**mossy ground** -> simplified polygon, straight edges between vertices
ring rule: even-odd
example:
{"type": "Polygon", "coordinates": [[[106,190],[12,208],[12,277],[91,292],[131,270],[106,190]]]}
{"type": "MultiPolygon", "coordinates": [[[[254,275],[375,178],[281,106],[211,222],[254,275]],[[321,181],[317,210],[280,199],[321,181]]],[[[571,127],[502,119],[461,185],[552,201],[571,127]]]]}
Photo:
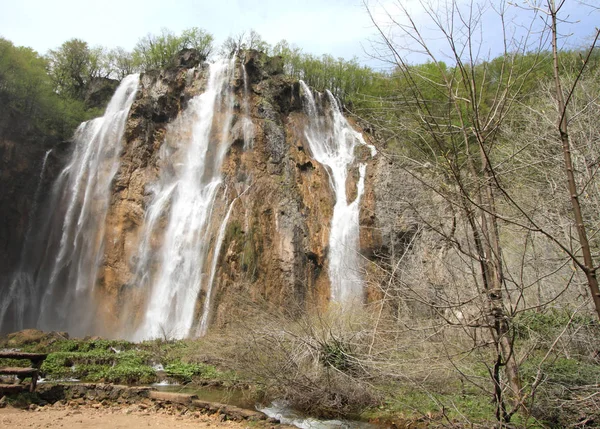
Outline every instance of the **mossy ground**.
{"type": "MultiPolygon", "coordinates": [[[[182,384],[193,383],[204,384],[208,383],[227,384],[235,383],[236,377],[232,372],[221,371],[212,365],[195,361],[193,357],[195,349],[192,341],[151,341],[136,343],[120,340],[92,339],[58,339],[50,342],[42,341],[19,345],[19,349],[27,352],[48,353],[48,358],[42,363],[40,375],[48,381],[77,380],[84,382],[100,382],[135,385],[155,383],[164,379],[182,384]]],[[[2,365],[6,366],[25,366],[27,361],[4,359],[2,365]]]]}

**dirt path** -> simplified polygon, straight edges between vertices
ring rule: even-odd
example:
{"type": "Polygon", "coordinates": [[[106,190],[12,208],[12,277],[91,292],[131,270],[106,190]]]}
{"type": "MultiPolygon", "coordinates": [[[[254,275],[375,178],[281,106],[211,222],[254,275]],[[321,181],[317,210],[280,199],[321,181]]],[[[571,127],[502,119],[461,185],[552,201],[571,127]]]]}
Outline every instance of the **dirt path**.
{"type": "MultiPolygon", "coordinates": [[[[182,415],[156,412],[145,410],[136,405],[120,407],[80,407],[76,409],[50,406],[38,408],[34,410],[22,410],[9,407],[0,409],[0,428],[56,428],[79,429],[87,428],[100,429],[134,429],[151,427],[172,428],[230,428],[234,429],[251,427],[257,427],[255,422],[242,423],[227,421],[222,421],[218,415],[206,415],[195,412],[188,412],[182,415]]],[[[268,425],[260,426],[269,427],[268,425]]]]}

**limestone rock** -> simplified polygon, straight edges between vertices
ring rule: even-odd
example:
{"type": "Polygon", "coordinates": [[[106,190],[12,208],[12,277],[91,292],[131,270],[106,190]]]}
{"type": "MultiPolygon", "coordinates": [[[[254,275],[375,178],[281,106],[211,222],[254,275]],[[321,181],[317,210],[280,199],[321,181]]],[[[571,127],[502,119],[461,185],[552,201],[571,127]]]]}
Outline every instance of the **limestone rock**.
{"type": "Polygon", "coordinates": [[[85,105],[87,109],[94,108],[102,109],[107,105],[119,84],[119,80],[101,77],[97,77],[90,80],[85,89],[84,100],[85,105]]]}
{"type": "MultiPolygon", "coordinates": [[[[299,83],[282,74],[282,60],[249,50],[238,57],[233,84],[235,103],[232,131],[233,139],[222,166],[222,184],[212,209],[214,219],[222,220],[234,200],[220,252],[216,257],[218,262],[215,279],[210,326],[223,326],[246,313],[245,303],[279,307],[295,312],[327,305],[330,295],[327,271],[327,257],[330,222],[335,202],[328,171],[311,157],[305,135],[307,119],[303,109],[299,83]],[[243,148],[244,120],[252,121],[254,136],[252,149],[243,148]]],[[[129,113],[119,167],[112,185],[111,199],[105,223],[102,262],[92,297],[99,308],[94,334],[129,337],[142,318],[149,292],[135,283],[135,271],[148,207],[152,199],[152,184],[159,178],[161,149],[170,143],[166,141],[167,128],[186,108],[191,99],[205,90],[207,83],[207,66],[199,64],[198,52],[187,50],[179,55],[174,68],[149,72],[141,76],[138,93],[129,113]]],[[[387,222],[386,218],[377,224],[377,183],[387,181],[375,178],[382,163],[363,153],[358,153],[358,161],[368,163],[365,193],[361,200],[360,223],[361,252],[369,258],[390,245],[390,234],[376,230],[387,222]]],[[[0,146],[0,157],[6,164],[12,161],[11,149],[0,146]]],[[[356,190],[358,175],[356,167],[348,179],[356,190]]],[[[209,224],[208,236],[215,237],[220,224],[209,224]]],[[[149,244],[154,250],[160,246],[161,237],[153,237],[149,244]]],[[[196,306],[199,312],[206,298],[201,290],[196,306]]],[[[24,165],[22,170],[30,172],[31,166],[24,165]]]]}

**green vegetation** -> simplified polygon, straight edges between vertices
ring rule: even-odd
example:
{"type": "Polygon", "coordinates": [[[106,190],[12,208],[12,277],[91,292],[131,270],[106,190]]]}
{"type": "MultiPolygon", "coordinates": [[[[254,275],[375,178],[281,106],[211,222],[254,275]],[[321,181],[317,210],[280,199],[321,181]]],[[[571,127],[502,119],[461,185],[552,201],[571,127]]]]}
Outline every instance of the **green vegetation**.
{"type": "Polygon", "coordinates": [[[108,70],[102,62],[102,48],[90,49],[85,41],[77,39],[72,39],[62,44],[58,49],[49,51],[47,55],[49,74],[53,82],[55,91],[64,98],[78,99],[82,101],[85,97],[85,92],[91,80],[102,77],[107,78],[112,71],[108,70]]]}
{"type": "Polygon", "coordinates": [[[149,356],[144,352],[132,350],[125,352],[117,353],[104,350],[97,350],[88,352],[61,352],[51,353],[42,365],[41,372],[50,380],[76,379],[94,382],[101,381],[115,383],[138,384],[152,383],[158,379],[155,369],[145,363],[149,360],[149,356]]]}
{"type": "MultiPolygon", "coordinates": [[[[120,340],[90,339],[92,340],[62,339],[47,341],[43,338],[27,344],[16,344],[24,351],[48,353],[48,357],[42,364],[41,375],[50,381],[75,379],[90,382],[102,382],[126,384],[147,384],[166,379],[181,383],[235,383],[236,377],[234,373],[219,370],[214,366],[194,360],[198,346],[192,341],[150,341],[138,344],[120,340]],[[164,366],[164,371],[157,370],[159,364],[164,366]]],[[[4,360],[1,365],[22,366],[28,362],[4,360]]]]}
{"type": "Polygon", "coordinates": [[[166,29],[162,30],[161,34],[157,35],[150,34],[140,39],[134,49],[132,54],[133,68],[145,71],[153,69],[160,69],[169,67],[173,65],[173,61],[178,53],[184,49],[196,49],[202,59],[206,59],[211,53],[213,49],[213,36],[201,29],[194,27],[183,31],[179,36],[166,29]]]}
{"type": "Polygon", "coordinates": [[[29,48],[14,46],[10,41],[0,38],[0,103],[3,107],[0,111],[0,135],[11,137],[20,136],[27,139],[48,139],[63,140],[69,137],[77,125],[83,120],[88,118],[81,100],[62,97],[56,93],[56,88],[50,75],[46,72],[48,65],[48,60],[29,48]]]}
{"type": "Polygon", "coordinates": [[[286,74],[296,79],[302,79],[311,87],[321,91],[329,90],[342,101],[350,104],[359,99],[364,95],[373,93],[378,79],[385,78],[384,74],[377,73],[365,66],[360,65],[356,58],[349,60],[338,58],[326,54],[319,57],[305,52],[283,40],[272,48],[271,53],[282,57],[284,62],[284,70],[286,74]]]}
{"type": "MultiPolygon", "coordinates": [[[[493,58],[475,56],[483,18],[469,27],[431,9],[425,11],[444,34],[448,52],[438,57],[423,39],[413,37],[411,46],[399,46],[389,32],[381,35],[390,52],[393,68],[378,73],[352,60],[307,54],[283,40],[271,48],[255,31],[229,38],[221,49],[226,55],[250,48],[282,57],[284,73],[321,91],[331,90],[377,138],[378,149],[388,162],[391,181],[406,186],[406,193],[385,195],[392,215],[380,223],[405,224],[407,239],[373,257],[365,271],[371,306],[352,314],[294,312],[293,316],[279,314],[253,294],[237,297],[244,318],[212,338],[195,341],[156,341],[139,344],[104,340],[60,340],[30,349],[50,353],[42,369],[48,379],[72,378],[120,383],[149,383],[163,376],[184,383],[248,381],[267,398],[285,398],[299,409],[325,416],[341,416],[362,412],[371,418],[402,418],[410,422],[470,426],[585,427],[586,419],[599,421],[596,390],[600,382],[600,325],[590,303],[598,267],[589,262],[600,254],[600,211],[598,97],[600,90],[600,52],[596,46],[557,51],[542,38],[537,46],[506,39],[505,52],[493,58]],[[406,48],[428,53],[424,60],[415,64],[400,55],[406,48]],[[233,372],[222,371],[206,362],[218,362],[233,372]],[[156,364],[164,365],[164,375],[155,370],[156,364]],[[563,167],[570,156],[573,165],[563,167]]],[[[177,35],[167,30],[140,39],[133,52],[89,47],[84,41],[72,39],[44,57],[0,39],[0,100],[7,108],[0,119],[1,128],[15,119],[25,122],[30,132],[64,138],[80,120],[93,112],[84,105],[87,88],[94,79],[121,78],[128,73],[172,66],[180,49],[196,48],[204,59],[214,51],[212,36],[196,27],[177,35]]],[[[257,279],[260,230],[245,230],[235,219],[227,226],[224,247],[231,246],[245,275],[240,290],[257,279]]],[[[407,37],[419,33],[410,24],[399,24],[395,31],[407,37]]],[[[453,12],[463,6],[448,0],[453,12]]],[[[481,10],[499,12],[493,6],[481,10]]]]}
{"type": "Polygon", "coordinates": [[[235,254],[238,255],[242,270],[247,274],[248,280],[252,282],[255,281],[258,275],[257,270],[258,269],[257,260],[260,251],[256,251],[255,246],[257,246],[256,233],[256,229],[253,225],[248,231],[243,231],[239,221],[233,220],[235,221],[230,222],[225,233],[224,248],[228,248],[232,242],[235,244],[235,254]]]}
{"type": "Polygon", "coordinates": [[[213,49],[213,37],[203,30],[194,27],[184,30],[179,36],[165,29],[158,35],[149,34],[141,39],[131,53],[119,47],[110,50],[100,46],[91,47],[84,41],[76,38],[66,41],[58,48],[49,50],[46,55],[41,55],[29,48],[15,46],[8,40],[0,38],[0,103],[4,107],[0,112],[0,135],[21,139],[62,141],[69,139],[76,128],[81,122],[101,115],[107,98],[91,102],[89,93],[107,84],[112,91],[115,85],[114,80],[119,80],[131,73],[172,66],[177,54],[183,49],[192,48],[197,50],[201,59],[209,56],[213,49]]]}
{"type": "Polygon", "coordinates": [[[218,380],[222,378],[220,373],[212,366],[200,363],[191,363],[175,362],[165,366],[165,372],[170,377],[181,382],[191,382],[196,377],[206,380],[218,380]]]}

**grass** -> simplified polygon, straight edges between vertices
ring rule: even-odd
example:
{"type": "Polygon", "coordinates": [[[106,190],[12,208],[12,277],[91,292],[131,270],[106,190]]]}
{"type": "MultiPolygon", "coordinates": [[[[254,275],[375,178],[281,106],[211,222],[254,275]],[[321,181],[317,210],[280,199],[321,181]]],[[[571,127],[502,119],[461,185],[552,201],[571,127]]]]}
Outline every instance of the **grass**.
{"type": "MultiPolygon", "coordinates": [[[[196,382],[204,384],[210,381],[221,383],[230,382],[236,379],[235,374],[218,370],[215,366],[193,360],[197,353],[197,345],[192,341],[149,341],[137,344],[122,340],[94,339],[90,340],[62,339],[47,344],[39,343],[23,345],[22,351],[49,353],[41,368],[41,375],[49,380],[76,379],[87,382],[103,382],[123,384],[148,384],[158,381],[161,376],[180,383],[189,383],[196,382]],[[155,368],[160,363],[165,369],[163,376],[155,368]]],[[[3,360],[2,365],[23,366],[23,361],[8,360],[3,360]]]]}

